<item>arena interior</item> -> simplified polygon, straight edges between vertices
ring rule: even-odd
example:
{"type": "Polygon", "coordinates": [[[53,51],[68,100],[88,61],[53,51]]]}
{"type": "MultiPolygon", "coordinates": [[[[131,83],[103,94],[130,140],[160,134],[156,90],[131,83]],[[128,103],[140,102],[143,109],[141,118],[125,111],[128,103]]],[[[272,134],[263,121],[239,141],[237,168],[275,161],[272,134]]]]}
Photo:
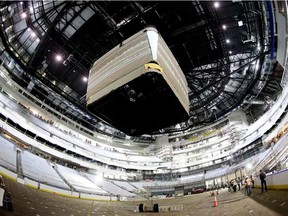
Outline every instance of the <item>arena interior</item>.
{"type": "Polygon", "coordinates": [[[0,188],[0,216],[46,216],[50,215],[85,216],[175,215],[180,216],[205,215],[287,215],[288,209],[288,86],[287,37],[288,1],[246,1],[240,0],[218,1],[41,1],[0,1],[0,8],[0,188]],[[263,182],[260,178],[260,169],[267,175],[263,182]],[[267,190],[262,187],[265,180],[267,184],[267,190]],[[253,189],[250,195],[247,188],[253,189]]]}

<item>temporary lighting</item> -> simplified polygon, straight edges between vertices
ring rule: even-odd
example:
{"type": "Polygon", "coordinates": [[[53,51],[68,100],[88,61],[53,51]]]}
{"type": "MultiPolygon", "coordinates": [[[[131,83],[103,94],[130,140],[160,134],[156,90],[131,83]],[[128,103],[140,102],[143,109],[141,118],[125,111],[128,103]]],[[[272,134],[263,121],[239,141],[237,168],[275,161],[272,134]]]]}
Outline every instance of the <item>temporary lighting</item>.
{"type": "Polygon", "coordinates": [[[226,25],[222,25],[222,29],[225,30],[226,30],[227,26],[226,25]]]}
{"type": "Polygon", "coordinates": [[[230,41],[229,39],[226,39],[226,42],[227,44],[231,42],[230,41]]]}
{"type": "Polygon", "coordinates": [[[232,54],[232,51],[229,51],[229,54],[232,54]]]}
{"type": "Polygon", "coordinates": [[[243,21],[239,20],[241,21],[238,21],[238,26],[243,26],[243,21]]]}
{"type": "Polygon", "coordinates": [[[62,56],[60,55],[56,55],[55,59],[58,61],[61,61],[62,60],[62,56]]]}
{"type": "Polygon", "coordinates": [[[86,82],[88,81],[88,78],[87,77],[83,77],[83,81],[86,82]]]}
{"type": "Polygon", "coordinates": [[[35,32],[32,32],[31,35],[31,37],[35,37],[36,36],[35,32]]]}
{"type": "Polygon", "coordinates": [[[215,2],[214,5],[215,8],[219,8],[220,5],[219,2],[215,2]]]}

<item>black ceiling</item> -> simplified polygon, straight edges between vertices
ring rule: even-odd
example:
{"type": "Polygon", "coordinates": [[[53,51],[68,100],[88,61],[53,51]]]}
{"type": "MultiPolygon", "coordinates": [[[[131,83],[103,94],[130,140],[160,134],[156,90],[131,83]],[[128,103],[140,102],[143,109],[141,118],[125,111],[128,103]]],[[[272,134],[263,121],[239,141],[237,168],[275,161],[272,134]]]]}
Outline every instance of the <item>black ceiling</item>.
{"type": "MultiPolygon", "coordinates": [[[[219,1],[219,7],[215,7],[215,1],[93,1],[34,1],[10,2],[1,2],[1,12],[2,24],[1,38],[5,39],[8,47],[13,47],[9,51],[25,69],[28,75],[33,75],[59,93],[63,91],[63,95],[81,109],[85,110],[85,98],[87,83],[83,81],[83,77],[88,77],[90,67],[97,59],[130,36],[149,25],[155,26],[168,45],[183,71],[188,81],[190,105],[190,118],[188,122],[184,122],[179,128],[182,129],[212,122],[240,105],[258,79],[260,70],[254,66],[257,60],[263,62],[264,52],[269,45],[264,40],[264,15],[265,3],[256,1],[236,1],[219,1]],[[38,41],[37,46],[33,47],[33,40],[30,36],[24,37],[28,30],[36,33],[38,41]],[[60,54],[63,58],[60,62],[55,61],[55,54],[60,54]],[[27,17],[21,17],[23,12],[27,12],[27,17]],[[13,32],[6,31],[12,25],[13,32]]],[[[84,118],[80,114],[77,118],[84,118]]]]}

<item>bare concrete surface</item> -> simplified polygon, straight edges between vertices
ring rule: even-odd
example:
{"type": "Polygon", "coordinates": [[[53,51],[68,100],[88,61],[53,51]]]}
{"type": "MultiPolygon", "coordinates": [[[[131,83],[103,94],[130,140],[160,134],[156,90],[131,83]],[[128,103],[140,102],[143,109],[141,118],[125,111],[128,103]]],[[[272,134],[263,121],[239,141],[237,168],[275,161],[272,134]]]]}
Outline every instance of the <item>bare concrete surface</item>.
{"type": "Polygon", "coordinates": [[[10,212],[0,207],[0,216],[84,216],[129,216],[140,215],[179,216],[199,216],[203,215],[214,216],[227,216],[231,215],[236,216],[267,216],[288,215],[288,191],[275,191],[269,190],[263,193],[258,189],[254,189],[251,196],[246,196],[244,192],[244,188],[237,192],[230,192],[226,189],[220,190],[219,195],[217,198],[218,206],[214,208],[214,198],[209,192],[176,198],[167,198],[165,199],[141,202],[102,202],[98,201],[82,200],[74,198],[69,198],[51,194],[27,187],[8,179],[5,179],[7,189],[10,193],[14,204],[14,211],[10,212]],[[158,213],[152,212],[143,212],[125,211],[124,206],[136,206],[143,202],[147,206],[157,202],[160,207],[170,205],[183,205],[184,209],[181,211],[163,211],[158,213]]]}

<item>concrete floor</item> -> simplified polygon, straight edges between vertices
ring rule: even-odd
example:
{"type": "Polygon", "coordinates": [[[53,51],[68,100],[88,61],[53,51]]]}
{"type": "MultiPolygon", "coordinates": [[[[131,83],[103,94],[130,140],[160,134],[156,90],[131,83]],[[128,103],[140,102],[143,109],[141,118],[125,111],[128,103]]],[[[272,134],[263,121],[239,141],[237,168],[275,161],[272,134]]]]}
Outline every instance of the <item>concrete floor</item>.
{"type": "Polygon", "coordinates": [[[139,213],[125,210],[124,206],[132,207],[136,206],[140,203],[144,203],[148,206],[151,205],[151,201],[141,202],[104,202],[84,200],[63,197],[44,192],[24,186],[8,179],[5,179],[6,183],[6,188],[10,191],[14,204],[14,212],[9,212],[4,209],[0,208],[0,216],[52,216],[56,215],[61,216],[121,216],[143,215],[176,216],[202,216],[200,215],[219,216],[221,215],[226,216],[230,215],[249,216],[267,216],[288,215],[288,191],[274,191],[270,190],[267,192],[261,193],[259,189],[254,189],[251,196],[244,195],[244,188],[237,192],[228,192],[227,189],[220,191],[219,195],[217,198],[218,206],[214,208],[214,198],[208,193],[199,194],[178,198],[168,198],[160,200],[154,200],[153,203],[158,203],[160,207],[170,205],[183,205],[184,209],[181,211],[176,211],[153,213],[149,212],[143,213],[139,213]]]}

